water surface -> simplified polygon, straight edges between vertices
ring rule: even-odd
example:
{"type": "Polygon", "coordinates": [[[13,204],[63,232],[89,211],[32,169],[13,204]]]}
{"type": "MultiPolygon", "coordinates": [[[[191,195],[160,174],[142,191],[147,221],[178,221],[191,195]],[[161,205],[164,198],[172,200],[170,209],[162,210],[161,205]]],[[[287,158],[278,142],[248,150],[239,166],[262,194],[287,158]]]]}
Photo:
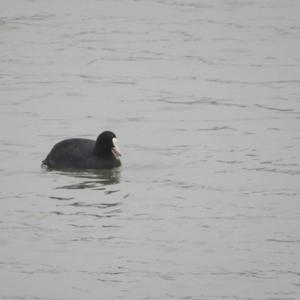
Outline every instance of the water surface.
{"type": "Polygon", "coordinates": [[[0,225],[0,299],[76,300],[117,299],[182,299],[205,300],[235,299],[252,300],[296,300],[300,298],[300,247],[299,222],[300,85],[300,4],[297,0],[279,1],[204,1],[188,0],[126,1],[55,1],[3,0],[1,4],[0,31],[0,125],[2,129],[0,137],[1,214],[0,225]],[[112,171],[86,172],[47,171],[39,165],[54,144],[61,139],[73,137],[95,138],[104,128],[116,131],[123,154],[123,167],[112,171]]]}

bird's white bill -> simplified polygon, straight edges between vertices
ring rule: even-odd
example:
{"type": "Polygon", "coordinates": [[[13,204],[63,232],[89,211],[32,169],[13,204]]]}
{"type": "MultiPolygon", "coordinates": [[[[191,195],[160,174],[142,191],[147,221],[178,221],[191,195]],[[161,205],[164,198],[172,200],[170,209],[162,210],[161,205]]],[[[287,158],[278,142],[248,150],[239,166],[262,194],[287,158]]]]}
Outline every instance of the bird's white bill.
{"type": "Polygon", "coordinates": [[[119,146],[118,148],[117,140],[118,139],[114,138],[112,140],[113,145],[112,152],[114,156],[118,159],[121,155],[121,152],[119,146]]]}

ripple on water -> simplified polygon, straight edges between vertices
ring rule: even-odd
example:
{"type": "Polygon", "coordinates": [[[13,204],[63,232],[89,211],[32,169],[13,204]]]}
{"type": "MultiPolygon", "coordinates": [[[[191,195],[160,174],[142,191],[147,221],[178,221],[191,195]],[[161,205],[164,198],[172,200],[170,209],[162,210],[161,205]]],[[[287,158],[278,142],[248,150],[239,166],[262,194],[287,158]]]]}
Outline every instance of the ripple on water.
{"type": "MultiPolygon", "coordinates": [[[[100,170],[80,171],[76,170],[54,171],[49,171],[60,175],[67,176],[69,179],[74,180],[72,179],[81,180],[78,182],[57,187],[55,189],[71,189],[69,190],[78,189],[83,189],[102,190],[106,190],[108,186],[114,185],[120,183],[121,174],[121,170],[119,167],[118,169],[108,170],[100,170]]],[[[109,194],[117,191],[110,190],[112,191],[105,191],[109,194]]]]}

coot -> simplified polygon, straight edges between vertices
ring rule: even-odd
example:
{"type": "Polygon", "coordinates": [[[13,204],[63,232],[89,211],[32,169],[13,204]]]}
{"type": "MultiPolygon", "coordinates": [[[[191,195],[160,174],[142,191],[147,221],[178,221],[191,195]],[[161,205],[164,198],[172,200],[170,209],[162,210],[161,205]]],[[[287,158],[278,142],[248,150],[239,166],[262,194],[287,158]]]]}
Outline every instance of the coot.
{"type": "Polygon", "coordinates": [[[50,152],[42,163],[49,168],[58,169],[66,169],[70,168],[77,169],[108,169],[120,166],[121,164],[120,158],[121,154],[117,144],[117,139],[115,134],[110,131],[103,131],[98,137],[96,141],[88,139],[78,138],[67,139],[55,144],[50,152]]]}

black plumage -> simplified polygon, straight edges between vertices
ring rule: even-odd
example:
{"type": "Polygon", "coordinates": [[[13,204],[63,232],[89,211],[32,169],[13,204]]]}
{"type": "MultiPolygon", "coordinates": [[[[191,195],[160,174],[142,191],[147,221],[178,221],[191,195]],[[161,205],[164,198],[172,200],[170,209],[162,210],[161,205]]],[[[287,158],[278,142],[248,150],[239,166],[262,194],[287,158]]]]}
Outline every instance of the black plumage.
{"type": "Polygon", "coordinates": [[[43,162],[43,164],[49,168],[58,169],[108,169],[120,166],[121,165],[120,156],[121,154],[116,143],[116,135],[110,131],[105,131],[99,135],[96,141],[88,139],[78,138],[66,139],[54,145],[54,146],[43,162]]]}

